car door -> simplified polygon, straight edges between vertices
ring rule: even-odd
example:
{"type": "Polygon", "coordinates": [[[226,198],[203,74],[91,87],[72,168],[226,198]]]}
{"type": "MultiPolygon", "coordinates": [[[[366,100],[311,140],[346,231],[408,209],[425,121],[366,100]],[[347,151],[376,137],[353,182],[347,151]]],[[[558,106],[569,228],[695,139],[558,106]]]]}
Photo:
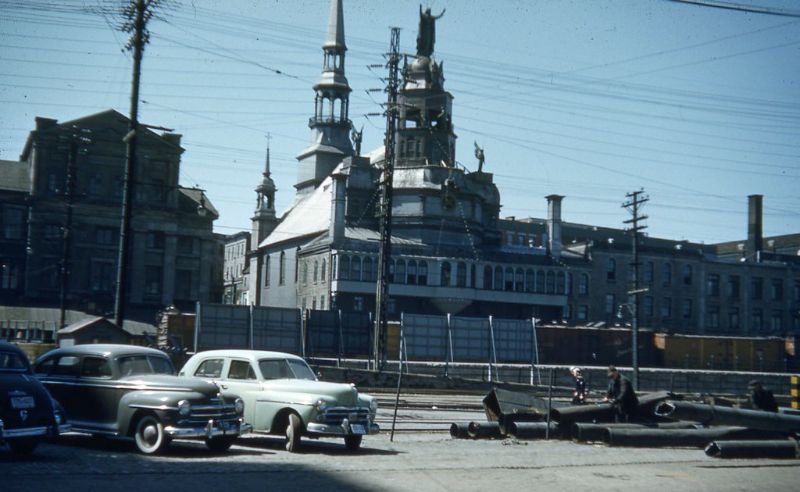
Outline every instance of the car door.
{"type": "Polygon", "coordinates": [[[245,402],[244,415],[245,422],[255,426],[255,415],[256,401],[260,392],[260,384],[256,375],[255,369],[250,361],[242,359],[230,359],[224,378],[220,383],[224,396],[238,396],[245,402]]]}
{"type": "Polygon", "coordinates": [[[87,412],[81,401],[78,378],[80,367],[80,357],[68,354],[58,354],[43,360],[38,363],[35,369],[35,374],[54,398],[61,404],[69,421],[79,427],[79,421],[85,421],[87,412]]]}
{"type": "Polygon", "coordinates": [[[91,410],[91,419],[96,427],[105,432],[115,433],[118,431],[117,420],[118,403],[123,391],[119,389],[112,379],[112,372],[110,363],[107,358],[99,356],[84,356],[81,364],[80,379],[83,406],[87,411],[91,410]]]}

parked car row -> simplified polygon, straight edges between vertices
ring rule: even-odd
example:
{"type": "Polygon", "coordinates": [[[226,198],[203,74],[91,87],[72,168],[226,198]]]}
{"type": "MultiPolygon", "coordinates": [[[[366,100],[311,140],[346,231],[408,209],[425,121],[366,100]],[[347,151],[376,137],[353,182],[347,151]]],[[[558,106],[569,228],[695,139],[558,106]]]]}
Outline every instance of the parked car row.
{"type": "Polygon", "coordinates": [[[159,350],[129,345],[80,345],[52,350],[37,359],[32,371],[23,352],[9,343],[0,345],[0,372],[3,376],[0,401],[0,444],[7,441],[14,452],[30,452],[39,440],[71,430],[98,436],[113,436],[131,438],[140,452],[150,454],[161,452],[175,438],[202,438],[210,450],[220,452],[228,449],[236,438],[250,431],[283,435],[287,451],[297,451],[303,435],[313,438],[324,436],[343,437],[348,450],[359,449],[364,435],[380,432],[375,420],[377,402],[371,396],[359,394],[354,385],[321,382],[302,358],[286,353],[245,350],[220,350],[195,354],[177,375],[170,359],[159,350]]]}

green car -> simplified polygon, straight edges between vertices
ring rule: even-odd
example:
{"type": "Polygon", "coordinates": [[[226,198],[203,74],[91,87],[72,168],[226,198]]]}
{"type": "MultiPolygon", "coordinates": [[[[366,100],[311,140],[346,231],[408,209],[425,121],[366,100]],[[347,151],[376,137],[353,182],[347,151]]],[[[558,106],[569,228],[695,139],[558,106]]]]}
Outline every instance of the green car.
{"type": "Polygon", "coordinates": [[[180,375],[210,380],[219,385],[224,395],[238,395],[245,401],[244,421],[252,425],[254,431],[281,435],[285,435],[285,448],[292,453],[300,446],[301,436],[312,437],[342,437],[348,450],[356,450],[361,446],[363,435],[379,433],[379,426],[374,422],[377,409],[377,401],[371,396],[359,394],[354,385],[331,383],[318,381],[315,374],[302,358],[287,353],[249,350],[215,350],[198,353],[191,357],[181,370],[180,375]]]}
{"type": "Polygon", "coordinates": [[[138,346],[121,345],[87,344],[53,350],[41,356],[35,364],[34,373],[63,408],[73,430],[99,436],[132,437],[139,451],[146,454],[156,453],[164,449],[173,438],[202,438],[211,451],[223,451],[228,449],[236,437],[250,429],[243,421],[244,404],[242,400],[234,396],[222,395],[218,386],[211,382],[177,377],[170,359],[162,351],[138,346]]]}

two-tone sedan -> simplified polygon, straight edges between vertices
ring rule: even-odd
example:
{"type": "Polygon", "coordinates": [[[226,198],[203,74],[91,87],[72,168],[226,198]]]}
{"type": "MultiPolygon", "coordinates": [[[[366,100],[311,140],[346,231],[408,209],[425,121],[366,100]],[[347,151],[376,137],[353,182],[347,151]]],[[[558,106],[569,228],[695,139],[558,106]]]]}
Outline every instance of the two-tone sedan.
{"type": "Polygon", "coordinates": [[[253,426],[253,431],[285,435],[285,448],[291,452],[296,451],[300,445],[301,436],[316,437],[343,437],[348,450],[356,450],[361,446],[363,435],[379,433],[379,426],[374,422],[378,403],[373,397],[359,393],[354,385],[320,382],[312,370],[302,358],[287,353],[247,350],[214,350],[194,354],[182,368],[180,375],[207,379],[213,381],[221,387],[224,394],[238,395],[245,400],[245,421],[253,426]]]}
{"type": "Polygon", "coordinates": [[[139,451],[148,455],[163,450],[173,438],[202,438],[212,451],[227,451],[235,438],[251,428],[242,421],[244,405],[242,400],[234,396],[223,396],[214,382],[176,377],[173,364],[162,351],[138,346],[89,344],[51,350],[36,361],[34,372],[57,401],[62,404],[73,430],[99,436],[132,437],[139,451]]]}
{"type": "Polygon", "coordinates": [[[0,445],[8,444],[13,453],[30,454],[42,439],[54,437],[69,430],[69,425],[65,423],[63,412],[59,405],[33,375],[27,358],[23,351],[15,345],[5,342],[0,342],[0,445]]]}

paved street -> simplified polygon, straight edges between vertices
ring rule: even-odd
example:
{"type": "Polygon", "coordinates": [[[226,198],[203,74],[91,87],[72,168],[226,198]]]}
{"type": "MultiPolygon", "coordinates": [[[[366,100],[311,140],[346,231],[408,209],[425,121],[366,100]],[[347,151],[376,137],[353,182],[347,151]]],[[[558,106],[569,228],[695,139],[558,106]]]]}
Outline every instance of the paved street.
{"type": "MultiPolygon", "coordinates": [[[[164,455],[153,457],[138,454],[131,443],[118,440],[97,440],[78,434],[67,435],[57,444],[43,444],[32,458],[14,458],[7,451],[0,452],[0,474],[3,492],[55,490],[105,491],[152,490],[188,491],[207,490],[389,490],[438,491],[535,490],[556,486],[571,490],[643,490],[654,486],[671,491],[795,490],[800,470],[800,460],[720,460],[706,457],[700,449],[623,449],[558,441],[475,441],[451,439],[442,422],[452,419],[468,420],[484,418],[478,410],[404,409],[400,415],[407,430],[396,434],[394,442],[390,442],[387,422],[381,435],[366,437],[361,451],[349,454],[339,440],[306,440],[303,451],[294,455],[284,451],[282,439],[270,436],[250,435],[223,454],[210,454],[201,442],[176,441],[164,455]],[[428,426],[428,430],[411,430],[422,425],[428,426]]],[[[391,413],[385,408],[379,416],[382,422],[390,420],[391,413]]]]}

